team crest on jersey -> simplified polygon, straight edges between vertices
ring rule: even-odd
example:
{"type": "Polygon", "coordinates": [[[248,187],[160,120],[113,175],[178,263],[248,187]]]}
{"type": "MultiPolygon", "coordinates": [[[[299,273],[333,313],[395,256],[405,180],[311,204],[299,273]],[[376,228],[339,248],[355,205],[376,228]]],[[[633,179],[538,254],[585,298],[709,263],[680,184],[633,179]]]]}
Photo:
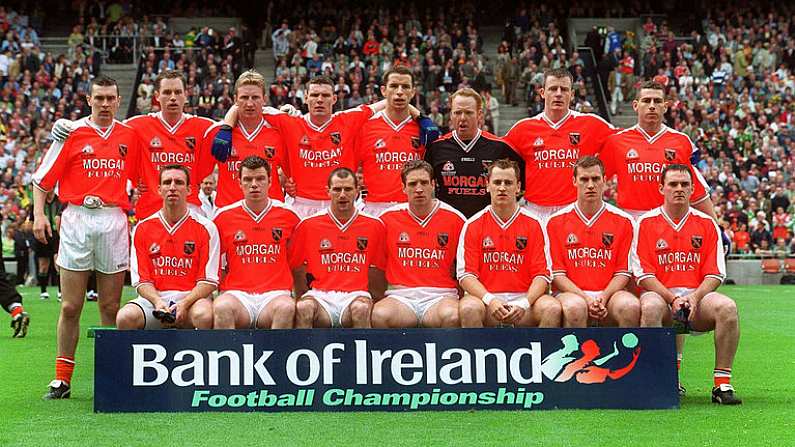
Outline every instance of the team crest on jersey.
{"type": "Polygon", "coordinates": [[[81,153],[82,157],[93,157],[95,152],[92,146],[91,145],[87,145],[82,148],[81,153]]]}
{"type": "Polygon", "coordinates": [[[162,148],[162,143],[160,139],[156,136],[152,138],[150,142],[150,147],[153,148],[162,148]]]}
{"type": "Polygon", "coordinates": [[[160,252],[160,246],[156,243],[152,243],[149,248],[149,253],[151,257],[155,257],[159,256],[160,252]]]}
{"type": "Polygon", "coordinates": [[[399,235],[398,243],[408,243],[410,242],[410,238],[408,233],[406,232],[401,232],[399,235]]]}
{"type": "Polygon", "coordinates": [[[119,154],[122,158],[125,158],[128,152],[128,148],[127,145],[123,144],[119,144],[118,148],[119,154]]]}
{"type": "Polygon", "coordinates": [[[194,253],[195,251],[196,246],[195,245],[195,241],[191,241],[189,240],[184,242],[183,246],[183,250],[185,255],[190,255],[194,253]]]}
{"type": "Polygon", "coordinates": [[[527,246],[528,238],[525,236],[517,236],[515,241],[515,245],[518,250],[524,250],[527,246]]]}
{"type": "Polygon", "coordinates": [[[189,136],[184,139],[186,145],[189,150],[192,151],[194,150],[196,145],[196,141],[195,137],[189,136]]]}
{"type": "Polygon", "coordinates": [[[341,134],[338,132],[331,132],[330,135],[330,139],[332,143],[332,144],[339,145],[341,142],[341,134]]]}
{"type": "Polygon", "coordinates": [[[490,237],[491,236],[486,236],[482,241],[482,245],[483,249],[492,249],[496,246],[495,245],[493,241],[490,237]]]}
{"type": "Polygon", "coordinates": [[[245,232],[242,230],[240,230],[235,233],[234,238],[234,242],[239,244],[245,242],[247,239],[245,232]]]}
{"type": "Polygon", "coordinates": [[[282,228],[277,227],[273,227],[271,233],[273,241],[278,243],[281,239],[283,234],[283,232],[282,228]]]}
{"type": "Polygon", "coordinates": [[[569,245],[573,245],[578,243],[578,239],[574,233],[569,233],[566,240],[566,244],[569,245]]]}
{"type": "Polygon", "coordinates": [[[384,139],[382,138],[378,138],[380,139],[377,139],[374,145],[375,149],[382,149],[386,147],[386,143],[384,139]]]}
{"type": "Polygon", "coordinates": [[[701,248],[701,247],[703,243],[703,237],[700,235],[692,235],[691,238],[691,243],[692,247],[696,249],[701,248]]]}
{"type": "Polygon", "coordinates": [[[656,250],[664,250],[668,248],[668,243],[663,239],[658,239],[655,246],[656,248],[656,250]]]}
{"type": "Polygon", "coordinates": [[[332,247],[331,241],[327,239],[322,239],[320,242],[320,250],[330,250],[332,247]]]}
{"type": "Polygon", "coordinates": [[[579,132],[572,132],[570,133],[569,134],[569,138],[571,145],[575,146],[579,144],[580,142],[581,136],[579,132]]]}
{"type": "Polygon", "coordinates": [[[664,153],[666,161],[673,161],[676,157],[676,153],[675,149],[669,148],[664,148],[664,153]]]}
{"type": "Polygon", "coordinates": [[[533,145],[533,146],[537,147],[544,146],[544,141],[541,137],[537,137],[534,142],[533,145]]]}
{"type": "Polygon", "coordinates": [[[416,149],[420,148],[420,141],[419,137],[413,137],[412,135],[411,140],[411,144],[414,149],[416,149]]]}
{"type": "Polygon", "coordinates": [[[442,171],[447,172],[455,171],[455,167],[453,163],[450,161],[448,161],[443,165],[442,170],[442,171]]]}
{"type": "Polygon", "coordinates": [[[358,250],[362,251],[367,249],[368,243],[368,238],[366,237],[357,237],[357,250],[358,250]]]}
{"type": "Polygon", "coordinates": [[[638,153],[634,148],[630,148],[627,153],[626,155],[626,159],[631,160],[640,158],[638,153]]]}
{"type": "Polygon", "coordinates": [[[299,145],[308,146],[310,145],[310,141],[307,135],[305,135],[300,139],[299,144],[299,145]]]}
{"type": "Polygon", "coordinates": [[[602,234],[602,242],[605,247],[610,248],[614,240],[614,234],[612,233],[606,233],[606,232],[602,234]]]}
{"type": "Polygon", "coordinates": [[[440,247],[446,247],[449,241],[449,237],[448,233],[438,233],[437,236],[437,242],[440,247]]]}
{"type": "Polygon", "coordinates": [[[264,148],[264,152],[267,158],[270,159],[274,157],[275,155],[275,147],[271,146],[267,146],[264,148]]]}

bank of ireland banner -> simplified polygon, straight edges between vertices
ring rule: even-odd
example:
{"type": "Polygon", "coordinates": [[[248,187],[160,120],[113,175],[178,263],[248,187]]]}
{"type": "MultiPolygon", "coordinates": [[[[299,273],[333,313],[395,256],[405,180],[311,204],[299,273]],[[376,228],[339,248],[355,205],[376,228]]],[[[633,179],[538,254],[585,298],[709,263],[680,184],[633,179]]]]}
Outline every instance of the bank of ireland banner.
{"type": "Polygon", "coordinates": [[[495,410],[525,410],[579,408],[661,409],[678,407],[675,362],[674,335],[671,329],[501,329],[217,331],[98,331],[95,349],[95,412],[204,411],[390,411],[486,409],[495,410]]]}

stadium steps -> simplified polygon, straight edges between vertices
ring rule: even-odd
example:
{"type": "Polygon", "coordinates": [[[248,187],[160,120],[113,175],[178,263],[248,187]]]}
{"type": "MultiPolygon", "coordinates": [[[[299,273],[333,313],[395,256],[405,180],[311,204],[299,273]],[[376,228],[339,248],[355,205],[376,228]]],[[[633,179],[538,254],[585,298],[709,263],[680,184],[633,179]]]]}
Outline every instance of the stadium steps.
{"type": "Polygon", "coordinates": [[[170,29],[177,33],[184,35],[192,28],[199,30],[205,26],[210,27],[222,36],[226,34],[230,27],[236,27],[239,32],[239,27],[241,22],[240,18],[236,17],[172,17],[169,22],[170,29]]]}
{"type": "Polygon", "coordinates": [[[101,72],[117,81],[121,98],[121,103],[116,118],[119,120],[125,120],[133,93],[137,71],[137,66],[134,64],[110,64],[104,63],[101,68],[101,72]]]}
{"type": "Polygon", "coordinates": [[[254,67],[265,79],[266,87],[270,85],[275,79],[275,62],[273,58],[273,53],[272,49],[257,49],[255,55],[254,67]]]}
{"type": "Polygon", "coordinates": [[[619,114],[612,116],[611,121],[614,126],[621,128],[627,128],[631,127],[637,123],[637,116],[636,112],[632,108],[631,102],[624,102],[618,107],[619,114]]]}
{"type": "Polygon", "coordinates": [[[41,48],[45,53],[51,53],[56,60],[60,54],[67,55],[69,48],[68,41],[68,37],[40,37],[41,48]]]}
{"type": "Polygon", "coordinates": [[[506,104],[498,86],[496,84],[493,72],[497,58],[497,49],[501,41],[503,30],[503,26],[484,26],[479,29],[483,39],[483,46],[482,50],[486,60],[486,64],[491,66],[491,75],[486,76],[488,81],[492,87],[492,94],[500,101],[499,116],[499,129],[495,129],[494,133],[498,135],[502,135],[508,131],[515,122],[528,116],[527,109],[524,105],[524,101],[520,99],[519,106],[514,106],[506,104]]]}

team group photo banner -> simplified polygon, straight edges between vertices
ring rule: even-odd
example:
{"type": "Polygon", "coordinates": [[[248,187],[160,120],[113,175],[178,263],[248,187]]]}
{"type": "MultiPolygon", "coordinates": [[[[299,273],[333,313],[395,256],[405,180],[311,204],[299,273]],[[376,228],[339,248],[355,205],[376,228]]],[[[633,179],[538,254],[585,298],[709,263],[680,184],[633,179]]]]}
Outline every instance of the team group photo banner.
{"type": "Polygon", "coordinates": [[[213,331],[98,331],[96,335],[94,407],[97,412],[307,411],[407,411],[487,409],[492,410],[583,409],[678,409],[674,332],[665,328],[522,329],[498,328],[494,329],[330,330],[213,331]]]}

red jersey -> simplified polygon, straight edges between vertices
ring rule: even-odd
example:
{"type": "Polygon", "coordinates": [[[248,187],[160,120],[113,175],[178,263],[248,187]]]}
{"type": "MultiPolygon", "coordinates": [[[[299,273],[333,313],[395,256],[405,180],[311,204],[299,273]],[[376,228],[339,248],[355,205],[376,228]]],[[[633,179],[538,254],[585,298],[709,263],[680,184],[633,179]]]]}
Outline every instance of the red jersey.
{"type": "Polygon", "coordinates": [[[460,234],[466,219],[462,214],[438,199],[430,214],[422,219],[415,215],[409,208],[409,204],[400,204],[385,211],[380,217],[386,228],[386,250],[387,256],[386,277],[389,284],[407,287],[424,287],[455,288],[457,284],[455,278],[454,266],[460,234]]]}
{"type": "Polygon", "coordinates": [[[582,213],[575,202],[551,216],[547,223],[546,230],[549,239],[553,278],[557,276],[566,276],[583,291],[603,291],[616,274],[631,277],[631,250],[634,234],[633,222],[630,216],[609,204],[603,204],[600,210],[589,219],[582,213]]]}
{"type": "Polygon", "coordinates": [[[359,129],[372,115],[372,110],[367,106],[361,106],[357,108],[335,113],[324,125],[315,126],[307,115],[300,117],[293,117],[282,113],[266,115],[267,119],[279,130],[286,147],[292,177],[296,185],[296,196],[314,200],[328,200],[327,178],[333,170],[340,167],[346,167],[356,171],[353,143],[359,129]]]}
{"type": "Polygon", "coordinates": [[[424,159],[424,146],[420,145],[419,134],[419,126],[410,116],[399,123],[392,122],[384,112],[379,112],[371,117],[362,127],[355,143],[357,163],[361,163],[365,182],[367,187],[367,193],[366,202],[406,202],[407,198],[402,189],[402,184],[400,176],[401,169],[406,162],[413,160],[424,159]]]}
{"type": "Polygon", "coordinates": [[[551,122],[543,112],[533,117],[518,121],[503,138],[525,159],[525,197],[528,202],[543,206],[560,206],[572,203],[577,199],[576,189],[572,182],[574,165],[582,156],[598,154],[607,137],[615,133],[617,129],[597,115],[570,111],[557,123],[551,122]]]}
{"type": "MultiPolygon", "coordinates": [[[[194,173],[197,159],[196,155],[206,131],[214,122],[207,118],[183,114],[180,120],[173,126],[169,125],[163,116],[161,112],[129,118],[125,123],[136,131],[143,141],[146,149],[144,157],[148,159],[147,166],[152,166],[154,178],[158,178],[160,169],[165,165],[178,164],[185,166],[191,172],[190,185],[192,190],[188,198],[188,202],[201,207],[198,197],[199,186],[203,179],[194,173]]],[[[157,212],[162,206],[163,201],[156,189],[143,191],[136,205],[136,213],[139,218],[145,218],[157,212]]]]}
{"type": "Polygon", "coordinates": [[[691,204],[699,203],[707,198],[708,185],[699,172],[691,166],[691,155],[698,150],[687,135],[669,128],[664,125],[656,135],[651,136],[637,125],[609,137],[600,155],[604,163],[607,178],[617,175],[617,204],[620,209],[644,211],[663,205],[663,197],[659,190],[660,174],[667,165],[678,163],[689,166],[693,181],[694,189],[691,204]]]}
{"type": "Polygon", "coordinates": [[[293,278],[288,264],[287,244],[294,234],[294,230],[300,219],[296,214],[282,203],[271,199],[263,211],[256,215],[246,204],[244,199],[217,211],[214,221],[220,232],[222,261],[225,261],[227,272],[221,283],[221,290],[239,290],[251,293],[263,293],[276,290],[292,290],[293,278]]]}
{"type": "Polygon", "coordinates": [[[137,288],[146,283],[150,284],[158,291],[190,291],[201,281],[217,286],[218,282],[220,245],[218,232],[214,224],[205,218],[189,212],[171,227],[163,216],[161,211],[139,222],[132,233],[131,262],[131,278],[133,287],[137,288]]]}
{"type": "Polygon", "coordinates": [[[347,292],[368,290],[368,270],[370,266],[385,270],[384,224],[378,219],[363,213],[355,212],[348,222],[342,223],[328,210],[302,220],[296,229],[295,237],[290,248],[290,264],[294,269],[306,263],[307,272],[314,276],[313,288],[318,290],[347,292]]]}
{"type": "Polygon", "coordinates": [[[143,146],[140,139],[132,128],[115,120],[107,129],[101,129],[87,117],[74,122],[74,129],[64,143],[55,142],[46,153],[39,167],[33,176],[33,184],[42,190],[49,191],[59,184],[59,201],[82,206],[87,195],[98,197],[106,204],[112,204],[128,210],[130,206],[127,190],[127,180],[136,185],[143,181],[150,188],[157,185],[155,181],[142,166],[143,146]]]}
{"type": "Polygon", "coordinates": [[[280,201],[284,201],[284,193],[279,179],[278,170],[279,166],[289,177],[289,170],[286,160],[285,146],[279,132],[272,127],[266,120],[262,119],[254,130],[250,133],[239,123],[232,131],[232,145],[231,152],[226,162],[220,163],[211,155],[211,148],[214,138],[223,123],[210,127],[204,137],[199,162],[198,177],[202,179],[211,174],[214,166],[218,165],[219,171],[217,185],[216,206],[220,208],[231,204],[243,199],[243,194],[239,182],[239,170],[241,162],[248,156],[256,155],[267,160],[271,167],[269,197],[280,201]]]}
{"type": "Polygon", "coordinates": [[[499,218],[490,205],[469,219],[463,227],[457,255],[457,277],[459,281],[468,276],[475,276],[490,293],[515,292],[527,292],[535,277],[541,277],[550,283],[550,264],[545,233],[540,222],[527,211],[519,206],[511,218],[504,222],[499,218]]]}
{"type": "Polygon", "coordinates": [[[723,248],[718,227],[714,220],[706,214],[691,208],[682,220],[676,223],[659,207],[641,216],[636,228],[636,258],[633,263],[633,269],[639,283],[646,278],[655,277],[667,288],[682,287],[694,289],[698,287],[705,277],[712,277],[721,281],[725,280],[726,272],[723,248]]]}

